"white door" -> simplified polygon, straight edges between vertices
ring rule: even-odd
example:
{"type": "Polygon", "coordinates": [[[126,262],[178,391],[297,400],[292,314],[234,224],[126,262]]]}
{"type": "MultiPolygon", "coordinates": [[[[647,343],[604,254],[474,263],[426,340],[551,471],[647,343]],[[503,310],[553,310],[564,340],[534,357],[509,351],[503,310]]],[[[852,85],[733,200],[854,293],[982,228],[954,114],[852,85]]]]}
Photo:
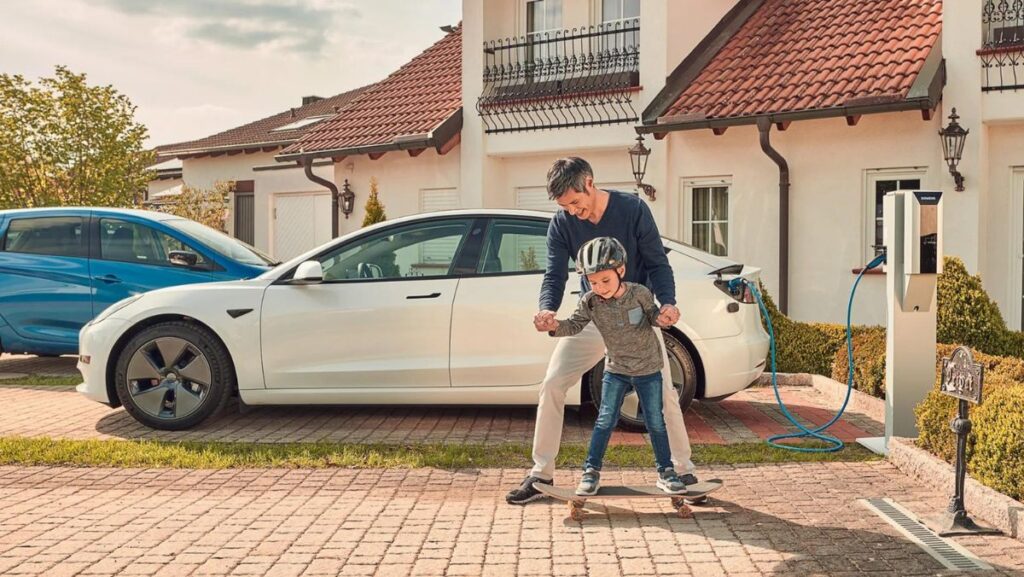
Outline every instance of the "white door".
{"type": "MultiPolygon", "coordinates": [[[[475,274],[464,276],[460,281],[452,314],[451,355],[452,387],[501,387],[537,385],[542,381],[555,343],[553,336],[535,331],[532,319],[538,308],[538,298],[546,262],[545,240],[548,223],[545,219],[495,218],[488,228],[475,274]]],[[[580,289],[577,274],[570,273],[558,318],[565,318],[574,310],[580,289]]]]}
{"type": "Polygon", "coordinates": [[[274,196],[274,207],[273,256],[279,260],[286,261],[329,241],[331,237],[331,194],[280,194],[274,196]]]}
{"type": "Polygon", "coordinates": [[[276,284],[267,290],[262,309],[261,345],[267,389],[357,388],[361,389],[449,387],[449,343],[452,303],[459,280],[451,271],[456,253],[471,227],[472,219],[435,219],[388,228],[350,241],[318,257],[324,269],[324,283],[313,285],[276,284]]]}

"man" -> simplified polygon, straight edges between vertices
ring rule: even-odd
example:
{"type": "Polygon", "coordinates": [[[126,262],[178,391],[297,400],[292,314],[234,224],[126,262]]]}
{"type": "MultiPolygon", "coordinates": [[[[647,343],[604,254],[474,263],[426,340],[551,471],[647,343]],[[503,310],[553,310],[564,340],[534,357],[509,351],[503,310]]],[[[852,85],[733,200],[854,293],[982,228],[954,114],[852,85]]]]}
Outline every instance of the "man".
{"type": "MultiPolygon", "coordinates": [[[[586,241],[603,236],[613,236],[624,245],[631,264],[623,280],[649,286],[660,304],[658,324],[669,327],[679,320],[679,312],[676,306],[674,278],[655,222],[647,205],[635,195],[614,191],[599,190],[594,185],[592,168],[583,158],[570,157],[557,160],[547,174],[549,197],[557,202],[561,210],[552,218],[547,235],[547,267],[541,289],[539,311],[534,318],[535,327],[541,332],[550,326],[561,303],[568,274],[568,261],[586,241]]],[[[556,346],[541,386],[533,446],[534,467],[521,485],[507,494],[506,501],[512,504],[524,504],[544,496],[532,486],[535,482],[553,484],[555,462],[561,439],[566,391],[604,356],[605,349],[602,337],[594,325],[590,324],[577,335],[560,339],[556,346]]],[[[675,470],[684,472],[681,479],[687,485],[696,483],[689,442],[676,392],[673,386],[662,334],[658,329],[657,335],[663,354],[662,378],[664,401],[664,416],[675,470]]],[[[581,279],[582,293],[588,292],[585,279],[581,279]]]]}

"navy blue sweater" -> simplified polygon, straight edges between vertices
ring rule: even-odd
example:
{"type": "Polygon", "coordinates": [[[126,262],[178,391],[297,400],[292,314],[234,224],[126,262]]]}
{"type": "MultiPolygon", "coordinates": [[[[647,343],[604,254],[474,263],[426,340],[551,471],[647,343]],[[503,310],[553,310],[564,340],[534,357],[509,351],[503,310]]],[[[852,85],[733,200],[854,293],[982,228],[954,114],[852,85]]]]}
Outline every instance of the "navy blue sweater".
{"type": "MultiPolygon", "coordinates": [[[[568,265],[570,258],[574,259],[580,247],[588,241],[598,237],[609,236],[616,238],[625,246],[627,257],[625,281],[646,285],[662,304],[676,304],[674,277],[656,224],[648,206],[636,195],[610,190],[609,203],[600,221],[596,224],[572,216],[560,209],[551,220],[547,233],[547,267],[542,284],[539,302],[540,310],[557,311],[561,304],[569,271],[568,265]]],[[[585,276],[581,276],[581,295],[590,290],[585,276]]]]}

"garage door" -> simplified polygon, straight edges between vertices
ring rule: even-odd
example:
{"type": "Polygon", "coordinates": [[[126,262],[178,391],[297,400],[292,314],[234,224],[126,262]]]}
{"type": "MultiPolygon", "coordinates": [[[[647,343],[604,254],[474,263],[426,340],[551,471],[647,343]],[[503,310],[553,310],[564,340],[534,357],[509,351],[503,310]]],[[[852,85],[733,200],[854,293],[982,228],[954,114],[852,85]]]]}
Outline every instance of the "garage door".
{"type": "Polygon", "coordinates": [[[329,241],[331,237],[331,203],[330,194],[298,194],[294,195],[275,195],[274,222],[274,257],[279,260],[286,261],[329,241]]]}

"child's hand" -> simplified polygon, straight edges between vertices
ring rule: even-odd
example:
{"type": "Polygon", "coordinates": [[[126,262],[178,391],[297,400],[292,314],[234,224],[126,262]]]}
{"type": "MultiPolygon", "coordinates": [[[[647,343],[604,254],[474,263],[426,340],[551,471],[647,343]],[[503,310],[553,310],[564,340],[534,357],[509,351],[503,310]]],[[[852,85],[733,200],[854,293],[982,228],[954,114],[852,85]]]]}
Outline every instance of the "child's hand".
{"type": "Polygon", "coordinates": [[[552,311],[541,311],[533,318],[535,327],[538,332],[548,332],[556,330],[558,327],[558,323],[555,317],[555,313],[552,311]]]}

